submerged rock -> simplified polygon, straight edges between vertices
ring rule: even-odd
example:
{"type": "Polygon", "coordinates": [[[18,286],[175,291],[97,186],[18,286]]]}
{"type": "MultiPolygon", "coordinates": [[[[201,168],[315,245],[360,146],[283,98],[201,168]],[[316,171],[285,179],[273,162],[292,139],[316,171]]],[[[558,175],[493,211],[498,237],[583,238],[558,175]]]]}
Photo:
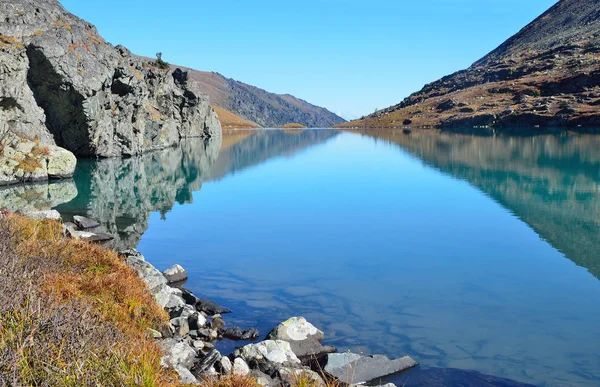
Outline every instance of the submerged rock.
{"type": "Polygon", "coordinates": [[[351,384],[363,384],[381,378],[399,373],[415,367],[419,364],[408,356],[392,360],[382,355],[364,356],[351,353],[327,354],[326,364],[323,369],[327,373],[335,377],[344,383],[351,384]]]}
{"type": "Polygon", "coordinates": [[[335,352],[336,348],[329,346],[324,346],[320,343],[324,340],[324,333],[315,327],[302,317],[293,317],[280,324],[267,335],[267,340],[281,340],[289,342],[292,350],[298,357],[319,357],[325,354],[335,352]]]}

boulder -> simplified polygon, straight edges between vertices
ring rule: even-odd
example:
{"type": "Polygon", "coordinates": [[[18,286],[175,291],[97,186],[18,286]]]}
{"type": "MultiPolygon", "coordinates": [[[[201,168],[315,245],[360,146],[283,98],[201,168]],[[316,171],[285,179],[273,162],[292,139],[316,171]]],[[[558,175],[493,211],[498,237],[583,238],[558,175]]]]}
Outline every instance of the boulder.
{"type": "Polygon", "coordinates": [[[197,359],[195,350],[187,344],[183,342],[178,342],[173,339],[168,339],[158,342],[165,354],[161,359],[161,365],[174,369],[179,374],[181,383],[197,383],[197,380],[190,371],[194,365],[197,359]]]}
{"type": "Polygon", "coordinates": [[[187,335],[190,331],[190,328],[187,317],[176,317],[178,318],[171,319],[170,322],[172,328],[174,333],[177,335],[182,337],[187,335]]]}
{"type": "Polygon", "coordinates": [[[267,340],[254,344],[249,344],[234,352],[234,356],[243,358],[245,361],[249,363],[253,361],[260,363],[268,362],[281,365],[288,364],[298,366],[302,363],[301,362],[291,349],[289,342],[278,340],[267,340]]]}
{"type": "Polygon", "coordinates": [[[171,318],[180,317],[186,305],[182,298],[172,293],[168,286],[164,286],[160,291],[155,294],[155,298],[158,304],[166,310],[171,318]]]}
{"type": "Polygon", "coordinates": [[[268,340],[281,340],[289,342],[292,350],[299,358],[310,357],[319,357],[325,354],[335,352],[336,348],[329,346],[323,346],[321,343],[324,338],[323,332],[319,330],[302,317],[293,317],[280,324],[269,333],[266,338],[268,340]]]}
{"type": "Polygon", "coordinates": [[[233,365],[228,357],[222,357],[220,361],[218,363],[218,368],[221,372],[223,375],[227,375],[231,373],[233,369],[233,365]]]}
{"type": "Polygon", "coordinates": [[[96,228],[100,226],[100,223],[94,220],[81,216],[73,216],[73,221],[79,228],[84,230],[96,228]]]}
{"type": "MultiPolygon", "coordinates": [[[[126,256],[126,263],[135,269],[140,277],[146,282],[152,294],[158,299],[158,293],[162,291],[161,301],[159,303],[166,304],[166,294],[172,295],[173,291],[172,288],[166,286],[168,281],[166,279],[159,270],[145,260],[142,254],[133,249],[129,249],[121,253],[126,256]]],[[[185,303],[182,299],[182,303],[185,304],[185,303]]]]}
{"type": "Polygon", "coordinates": [[[234,360],[233,367],[233,373],[237,375],[245,376],[249,374],[250,373],[250,369],[248,365],[243,359],[238,357],[234,360]]]}
{"type": "Polygon", "coordinates": [[[194,365],[191,371],[195,375],[200,377],[207,374],[215,374],[214,365],[222,358],[218,350],[214,349],[208,353],[199,361],[194,365]]]}
{"type": "Polygon", "coordinates": [[[243,330],[238,327],[232,327],[225,330],[223,334],[223,337],[230,340],[243,341],[252,341],[256,340],[259,336],[259,332],[257,329],[253,328],[247,330],[243,330]]]}
{"type": "Polygon", "coordinates": [[[187,271],[181,266],[177,264],[164,271],[163,274],[169,284],[174,283],[182,282],[186,280],[187,280],[188,276],[187,271]]]}
{"type": "Polygon", "coordinates": [[[48,154],[46,158],[47,166],[47,172],[49,179],[63,179],[72,177],[76,168],[77,160],[74,154],[62,148],[55,146],[49,146],[48,154]]]}
{"type": "Polygon", "coordinates": [[[28,212],[24,215],[32,219],[41,220],[47,219],[52,220],[61,220],[61,216],[59,212],[55,210],[44,210],[42,211],[36,211],[28,212]]]}
{"type": "Polygon", "coordinates": [[[218,314],[224,314],[231,313],[231,310],[225,308],[210,300],[199,298],[197,298],[195,308],[199,311],[207,313],[210,316],[218,314]]]}
{"type": "Polygon", "coordinates": [[[192,314],[188,317],[188,319],[189,325],[191,329],[196,330],[204,328],[206,324],[206,318],[201,314],[197,312],[192,314]]]}
{"type": "Polygon", "coordinates": [[[351,384],[363,384],[408,370],[418,365],[418,363],[408,356],[392,360],[382,355],[364,356],[351,353],[339,353],[334,354],[328,354],[323,370],[330,375],[335,377],[344,383],[351,384]]]}
{"type": "Polygon", "coordinates": [[[109,241],[115,239],[112,235],[105,233],[97,233],[86,231],[81,231],[73,230],[67,227],[67,230],[72,238],[85,240],[91,242],[104,242],[109,241]]]}

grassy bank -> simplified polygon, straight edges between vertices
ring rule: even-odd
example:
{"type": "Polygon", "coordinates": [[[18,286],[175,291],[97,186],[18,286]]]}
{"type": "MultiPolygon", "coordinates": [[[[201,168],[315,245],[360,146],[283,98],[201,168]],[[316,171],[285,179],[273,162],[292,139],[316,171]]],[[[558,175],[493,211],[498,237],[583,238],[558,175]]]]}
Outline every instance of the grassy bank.
{"type": "Polygon", "coordinates": [[[147,291],[145,283],[128,267],[116,253],[89,243],[64,238],[60,222],[31,220],[17,215],[4,215],[0,221],[0,385],[21,386],[178,386],[176,375],[160,365],[161,353],[155,342],[147,333],[147,328],[164,326],[168,321],[168,316],[154,301],[147,291]]]}

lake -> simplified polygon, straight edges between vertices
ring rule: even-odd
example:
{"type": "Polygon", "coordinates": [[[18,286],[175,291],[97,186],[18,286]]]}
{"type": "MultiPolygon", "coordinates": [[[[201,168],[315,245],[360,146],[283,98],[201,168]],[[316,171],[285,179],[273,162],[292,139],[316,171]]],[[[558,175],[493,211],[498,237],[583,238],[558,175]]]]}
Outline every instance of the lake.
{"type": "MultiPolygon", "coordinates": [[[[101,221],[105,229],[116,236],[116,248],[136,247],[161,270],[179,262],[190,274],[187,286],[198,295],[210,298],[235,311],[226,318],[228,324],[259,328],[263,334],[288,317],[302,315],[325,332],[327,343],[344,350],[414,357],[424,370],[434,367],[468,370],[543,386],[600,386],[600,136],[568,133],[517,137],[460,135],[428,130],[406,134],[399,130],[341,131],[327,130],[225,131],[222,140],[187,140],[179,147],[134,158],[80,161],[73,181],[1,189],[0,206],[12,209],[54,207],[66,218],[78,213],[101,221]]],[[[411,386],[410,373],[396,381],[411,386]]],[[[232,349],[236,344],[222,343],[222,350],[232,349]]]]}

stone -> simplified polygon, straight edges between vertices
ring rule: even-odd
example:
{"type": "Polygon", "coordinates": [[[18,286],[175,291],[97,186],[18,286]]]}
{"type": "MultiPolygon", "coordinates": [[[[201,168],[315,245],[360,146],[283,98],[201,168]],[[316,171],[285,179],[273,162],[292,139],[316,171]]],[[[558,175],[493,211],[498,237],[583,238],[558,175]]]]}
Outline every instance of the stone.
{"type": "Polygon", "coordinates": [[[182,296],[186,302],[188,304],[194,306],[197,304],[198,298],[190,291],[186,289],[182,288],[181,287],[182,292],[182,296]]]}
{"type": "Polygon", "coordinates": [[[229,309],[222,307],[216,303],[212,301],[206,299],[198,298],[195,306],[198,311],[204,312],[212,316],[218,314],[223,314],[232,313],[229,309]]]}
{"type": "Polygon", "coordinates": [[[83,230],[96,228],[100,226],[100,223],[94,220],[81,216],[73,216],[73,221],[79,228],[83,230]]]}
{"type": "MultiPolygon", "coordinates": [[[[143,279],[148,286],[151,293],[156,297],[158,302],[164,307],[167,302],[168,295],[174,295],[173,288],[167,286],[167,281],[166,279],[159,270],[145,260],[142,254],[133,249],[132,249],[121,252],[126,258],[126,263],[137,271],[139,277],[143,279]],[[160,297],[158,293],[161,293],[160,297]]],[[[183,306],[181,305],[182,309],[185,304],[182,299],[183,306]]]]}
{"type": "Polygon", "coordinates": [[[231,373],[233,369],[232,363],[228,357],[222,357],[220,361],[219,362],[219,367],[223,375],[227,375],[231,373]]]}
{"type": "Polygon", "coordinates": [[[392,360],[382,355],[364,356],[351,353],[338,353],[327,355],[324,371],[330,375],[335,377],[344,383],[351,384],[363,384],[408,370],[418,365],[418,363],[408,356],[392,360]]]}
{"type": "Polygon", "coordinates": [[[319,330],[302,317],[293,317],[282,323],[281,323],[270,332],[265,339],[270,340],[281,340],[289,342],[293,352],[300,358],[309,357],[319,357],[325,354],[335,352],[336,348],[329,346],[323,346],[321,343],[324,338],[323,332],[319,330]]]}
{"type": "Polygon", "coordinates": [[[52,220],[61,220],[61,216],[59,212],[55,210],[45,210],[41,211],[35,211],[26,213],[25,216],[26,216],[33,219],[39,220],[43,220],[47,219],[52,220]]]}
{"type": "Polygon", "coordinates": [[[97,233],[85,231],[78,231],[67,229],[71,235],[72,238],[85,240],[91,242],[104,242],[109,241],[115,239],[112,235],[104,233],[97,233]]]}
{"type": "Polygon", "coordinates": [[[195,364],[197,359],[197,355],[195,350],[187,344],[183,342],[178,342],[173,339],[166,339],[158,342],[165,354],[161,359],[161,365],[174,369],[179,375],[181,380],[188,380],[192,382],[197,379],[189,372],[195,364]],[[191,374],[193,378],[189,378],[191,374]]]}
{"type": "Polygon", "coordinates": [[[250,369],[248,365],[243,359],[238,357],[239,358],[235,358],[233,365],[233,373],[237,375],[245,376],[249,374],[250,373],[250,369]]]}
{"type": "Polygon", "coordinates": [[[213,317],[211,320],[210,324],[211,328],[212,328],[218,331],[224,330],[225,326],[226,325],[224,320],[220,317],[213,317]]]}
{"type": "Polygon", "coordinates": [[[202,329],[206,324],[206,318],[202,315],[198,312],[191,314],[188,318],[190,328],[195,330],[202,329]]]}
{"type": "Polygon", "coordinates": [[[165,290],[160,290],[155,296],[157,303],[166,310],[169,314],[171,318],[180,317],[184,307],[186,305],[182,298],[165,290]]]}
{"type": "Polygon", "coordinates": [[[225,330],[223,334],[224,338],[231,340],[242,341],[252,341],[256,340],[259,336],[259,332],[257,329],[253,328],[247,330],[243,330],[238,327],[232,327],[225,330]]]}
{"type": "Polygon", "coordinates": [[[202,350],[204,347],[204,342],[200,340],[194,340],[192,343],[192,345],[195,349],[202,350]]]}
{"type": "Polygon", "coordinates": [[[177,264],[164,271],[163,274],[169,284],[174,283],[182,282],[186,280],[187,280],[188,276],[187,271],[181,266],[177,264]]]}
{"type": "Polygon", "coordinates": [[[215,363],[221,360],[221,356],[219,352],[215,348],[208,353],[198,362],[193,366],[192,371],[194,375],[201,376],[207,374],[215,374],[216,372],[213,367],[215,363]]]}
{"type": "Polygon", "coordinates": [[[234,356],[241,357],[248,363],[252,361],[263,362],[267,361],[278,364],[291,364],[300,365],[301,362],[291,349],[289,342],[278,340],[266,340],[255,344],[249,344],[234,352],[234,356]]]}
{"type": "Polygon", "coordinates": [[[77,160],[74,154],[62,148],[55,146],[48,146],[49,153],[46,159],[47,165],[47,174],[50,179],[64,179],[72,177],[74,173],[77,164],[77,160]]]}
{"type": "Polygon", "coordinates": [[[319,374],[309,369],[283,367],[279,369],[279,374],[281,378],[284,385],[294,386],[299,384],[298,381],[301,378],[305,380],[309,379],[313,382],[308,382],[306,383],[312,387],[323,387],[327,386],[319,374]]]}
{"type": "Polygon", "coordinates": [[[176,317],[178,318],[171,319],[170,322],[171,325],[175,334],[181,336],[185,336],[190,332],[190,328],[188,322],[188,318],[186,317],[176,317]]]}
{"type": "Polygon", "coordinates": [[[154,338],[157,339],[161,339],[163,337],[161,333],[158,331],[151,328],[148,328],[147,330],[150,335],[154,338]]]}

